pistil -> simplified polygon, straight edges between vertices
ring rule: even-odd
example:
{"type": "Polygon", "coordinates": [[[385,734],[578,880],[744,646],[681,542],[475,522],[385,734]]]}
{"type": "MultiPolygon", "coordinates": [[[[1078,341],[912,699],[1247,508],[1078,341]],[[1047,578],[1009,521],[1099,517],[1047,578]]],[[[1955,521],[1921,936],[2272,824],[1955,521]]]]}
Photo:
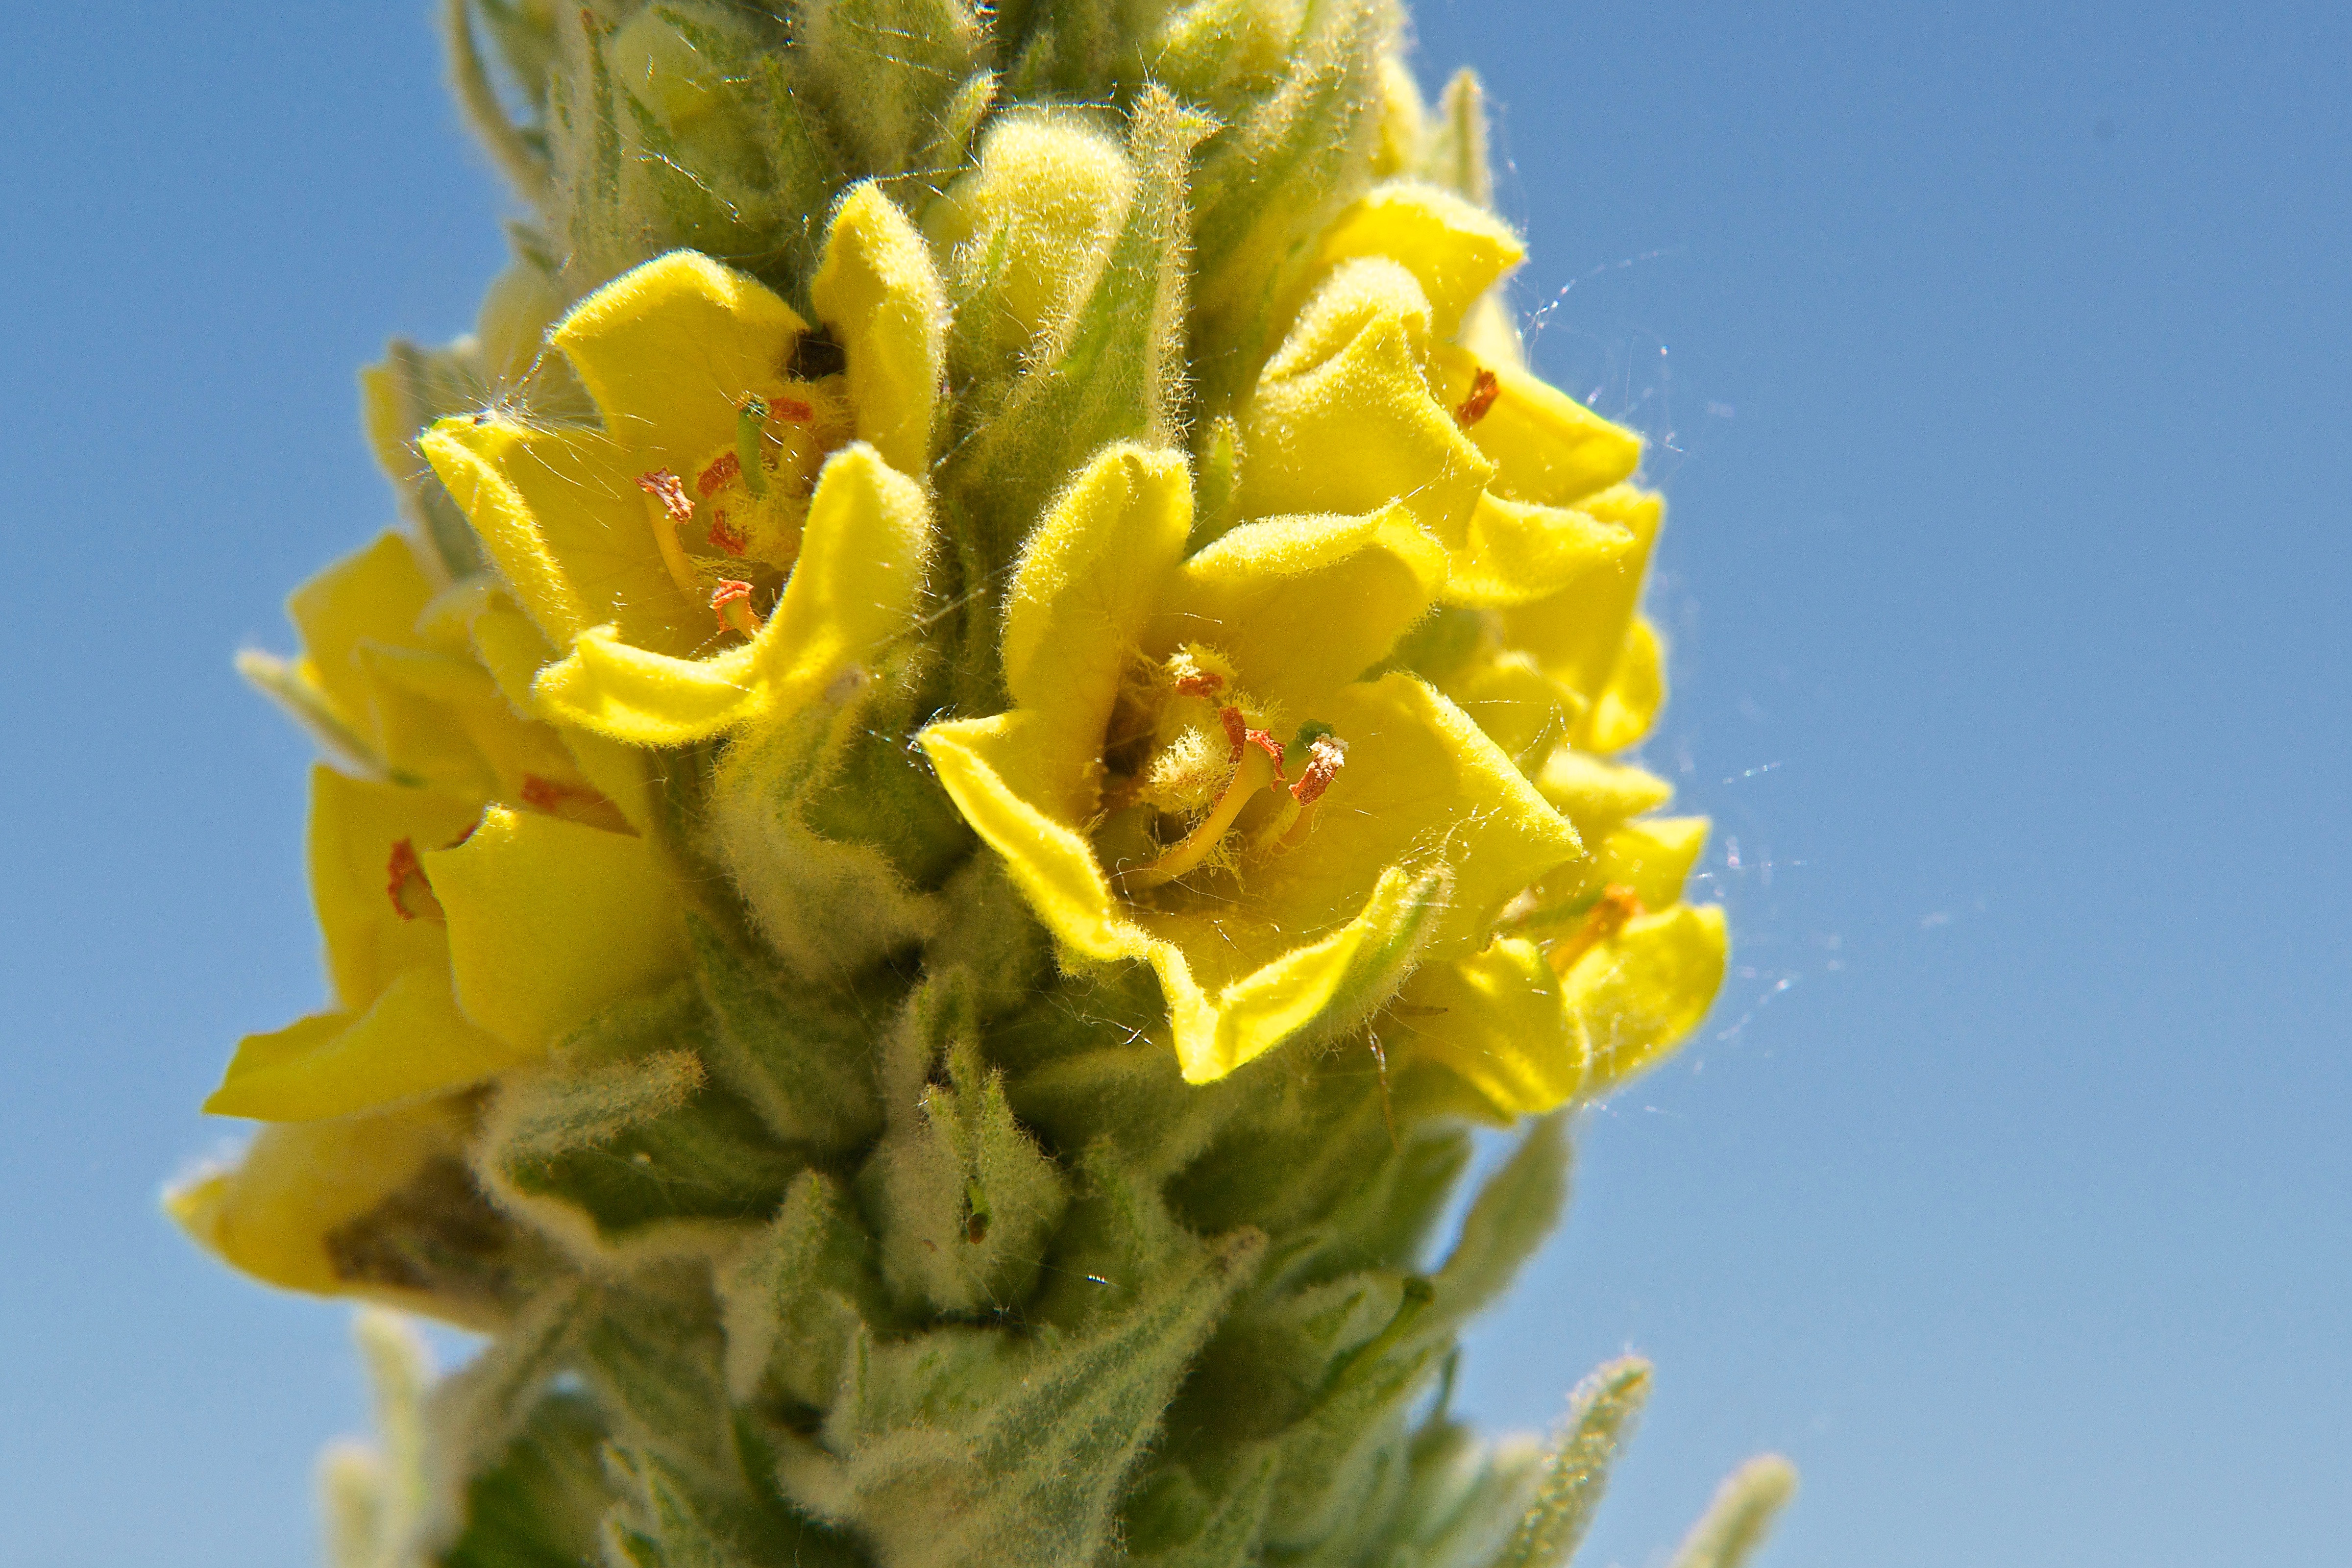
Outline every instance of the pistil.
{"type": "Polygon", "coordinates": [[[1146,891],[1189,874],[1208,858],[1256,792],[1281,779],[1280,748],[1265,731],[1250,729],[1239,708],[1227,705],[1219,713],[1233,748],[1234,771],[1206,816],[1177,844],[1149,864],[1120,874],[1118,879],[1124,892],[1146,891]]]}

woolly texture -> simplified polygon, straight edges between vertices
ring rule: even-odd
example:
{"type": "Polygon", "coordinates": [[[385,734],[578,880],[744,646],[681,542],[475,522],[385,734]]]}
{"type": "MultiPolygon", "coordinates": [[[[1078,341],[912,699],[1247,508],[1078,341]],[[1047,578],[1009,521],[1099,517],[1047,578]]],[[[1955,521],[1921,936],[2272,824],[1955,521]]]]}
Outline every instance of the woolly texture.
{"type": "MultiPolygon", "coordinates": [[[[1551,1448],[1481,1443],[1447,1414],[1456,1334],[1530,1256],[1567,1197],[1568,1112],[1657,1062],[1706,1012],[1727,958],[1722,913],[1680,901],[1706,823],[1660,816],[1669,786],[1625,759],[1664,701],[1662,645],[1637,608],[1662,507],[1637,481],[1642,443],[1528,370],[1502,290],[1524,247],[1494,211],[1475,79],[1422,101],[1382,0],[450,0],[446,18],[459,101],[532,212],[471,336],[439,350],[402,343],[362,378],[367,428],[410,521],[294,595],[299,652],[241,666],[320,739],[309,852],[332,994],[322,1012],[242,1042],[207,1110],[263,1123],[242,1160],[176,1187],[168,1205],[194,1238],[257,1279],[456,1321],[489,1336],[478,1358],[436,1383],[394,1316],[363,1318],[383,1441],[332,1453],[323,1471],[337,1565],[740,1565],[1536,1568],[1572,1552],[1649,1383],[1638,1362],[1596,1373],[1551,1448]],[[1442,1249],[1433,1234],[1477,1123],[1533,1122],[1442,1249]]],[[[1735,1476],[1677,1561],[1738,1568],[1792,1484],[1776,1460],[1735,1476]]]]}

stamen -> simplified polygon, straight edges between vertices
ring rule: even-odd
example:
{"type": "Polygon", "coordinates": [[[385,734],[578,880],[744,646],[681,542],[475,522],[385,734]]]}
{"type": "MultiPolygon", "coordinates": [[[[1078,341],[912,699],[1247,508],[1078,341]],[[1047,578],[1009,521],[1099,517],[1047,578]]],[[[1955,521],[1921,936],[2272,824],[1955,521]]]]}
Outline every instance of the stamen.
{"type": "Polygon", "coordinates": [[[692,519],[694,508],[677,475],[667,468],[640,475],[637,483],[662,509],[653,521],[656,544],[667,570],[682,591],[692,596],[699,594],[699,583],[677,540],[677,529],[692,519]]]}
{"type": "Polygon", "coordinates": [[[1324,723],[1311,721],[1301,725],[1294,740],[1290,756],[1300,764],[1300,776],[1289,787],[1290,797],[1273,820],[1259,831],[1249,847],[1253,855],[1280,854],[1297,847],[1313,828],[1316,805],[1345,763],[1347,747],[1324,723]]]}
{"type": "Polygon", "coordinates": [[[747,394],[738,406],[736,453],[743,483],[754,498],[763,498],[767,492],[767,478],[763,450],[766,420],[770,411],[767,402],[756,394],[747,394]]]}
{"type": "Polygon", "coordinates": [[[1603,942],[1613,940],[1629,921],[1645,912],[1635,889],[1624,884],[1610,884],[1601,894],[1579,929],[1554,943],[1547,957],[1553,973],[1564,975],[1585,952],[1603,942]]]}
{"type": "Polygon", "coordinates": [[[1279,749],[1264,731],[1251,730],[1238,707],[1226,706],[1219,715],[1233,746],[1234,773],[1204,818],[1181,841],[1148,865],[1120,873],[1117,879],[1124,892],[1145,891],[1191,873],[1210,855],[1252,797],[1280,777],[1279,749]]]}
{"type": "Polygon", "coordinates": [[[734,480],[741,471],[740,459],[735,452],[730,451],[722,454],[705,468],[698,477],[696,483],[698,493],[704,499],[710,497],[715,491],[734,480]]]}
{"type": "Polygon", "coordinates": [[[1475,371],[1467,396],[1454,411],[1454,417],[1461,427],[1466,430],[1477,424],[1489,411],[1499,395],[1499,381],[1495,372],[1483,366],[1475,371]]]}
{"type": "Polygon", "coordinates": [[[730,556],[740,557],[744,554],[748,542],[744,534],[732,527],[725,509],[714,509],[714,516],[707,535],[709,542],[715,547],[730,556]]]}
{"type": "Polygon", "coordinates": [[[1223,689],[1224,682],[1223,676],[1213,670],[1200,670],[1181,677],[1175,682],[1174,690],[1182,697],[1205,698],[1213,696],[1223,689]]]}
{"type": "Polygon", "coordinates": [[[752,586],[750,583],[733,580],[720,580],[710,598],[710,605],[722,626],[731,627],[748,637],[756,635],[762,624],[760,616],[751,608],[750,601],[752,586]]]}
{"type": "Polygon", "coordinates": [[[446,913],[424,873],[412,839],[404,837],[392,846],[386,867],[387,892],[394,909],[404,921],[422,919],[446,923],[446,913]]]}

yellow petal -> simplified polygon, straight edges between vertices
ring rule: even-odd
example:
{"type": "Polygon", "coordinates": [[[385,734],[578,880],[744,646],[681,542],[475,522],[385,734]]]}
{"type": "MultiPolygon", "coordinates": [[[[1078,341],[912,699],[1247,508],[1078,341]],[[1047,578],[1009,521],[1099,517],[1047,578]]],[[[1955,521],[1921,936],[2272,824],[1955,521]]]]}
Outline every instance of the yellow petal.
{"type": "Polygon", "coordinates": [[[1593,572],[1615,566],[1633,551],[1637,541],[1630,529],[1579,510],[1540,506],[1504,500],[1490,493],[1482,494],[1470,519],[1464,546],[1451,553],[1451,569],[1442,596],[1447,604],[1480,609],[1525,605],[1551,595],[1593,572]]]}
{"type": "Polygon", "coordinates": [[[1703,1019],[1721,983],[1727,957],[1727,937],[1720,907],[1679,905],[1631,921],[1613,941],[1600,943],[1580,957],[1563,978],[1563,1001],[1571,1023],[1590,1047],[1593,1066],[1587,1093],[1602,1093],[1658,1062],[1703,1019]]]}
{"type": "Polygon", "coordinates": [[[684,968],[688,955],[683,913],[676,890],[646,840],[549,816],[493,806],[464,845],[422,855],[425,873],[446,913],[455,997],[468,1019],[521,1055],[541,1053],[605,1006],[651,990],[684,968]]]}
{"type": "Polygon", "coordinates": [[[390,1112],[264,1128],[235,1167],[203,1174],[165,1194],[166,1212],[198,1243],[247,1274],[279,1287],[323,1294],[362,1294],[395,1299],[396,1293],[357,1286],[337,1268],[330,1241],[341,1228],[372,1212],[436,1161],[462,1161],[466,1126],[464,1110],[445,1101],[390,1112]]]}
{"type": "Polygon", "coordinates": [[[1493,484],[1498,494],[1520,501],[1556,506],[1568,506],[1629,478],[1639,465],[1643,443],[1637,435],[1593,413],[1526,371],[1503,363],[1485,363],[1466,347],[1438,343],[1430,352],[1435,389],[1450,406],[1462,406],[1482,369],[1496,377],[1494,399],[1470,429],[1470,438],[1495,467],[1493,484]]]}
{"type": "Polygon", "coordinates": [[[1344,264],[1320,287],[1261,378],[1243,415],[1243,462],[1234,501],[1240,517],[1324,512],[1370,513],[1397,501],[1410,508],[1425,530],[1451,549],[1462,545],[1470,513],[1496,469],[1458,427],[1451,406],[1435,397],[1421,366],[1428,351],[1429,312],[1418,285],[1402,267],[1381,258],[1365,258],[1344,264]]]}
{"type": "Polygon", "coordinates": [[[1690,870],[1704,847],[1710,824],[1705,816],[1651,818],[1626,825],[1602,839],[1592,879],[1599,886],[1620,885],[1632,887],[1645,908],[1656,911],[1677,902],[1690,870]]]}
{"type": "Polygon", "coordinates": [[[1573,737],[1577,744],[1595,752],[1612,752],[1635,744],[1648,732],[1664,702],[1664,649],[1654,626],[1644,618],[1637,618],[1630,628],[1621,658],[1608,685],[1598,697],[1573,737]]]}
{"type": "Polygon", "coordinates": [[[471,1084],[525,1059],[503,1042],[467,1023],[451,998],[446,974],[415,969],[397,977],[365,1012],[315,1015],[275,1034],[248,1037],[241,1042],[221,1085],[205,1103],[206,1112],[278,1121],[316,1121],[383,1108],[471,1084]]]}
{"type": "Polygon", "coordinates": [[[1086,957],[1102,960],[1142,955],[1147,942],[1112,891],[1085,827],[1097,810],[1100,769],[1095,749],[1054,728],[1042,714],[1018,710],[988,718],[946,721],[927,727],[919,738],[944,788],[972,829],[1004,858],[1013,879],[1056,942],[1086,957]]]}
{"type": "Polygon", "coordinates": [[[1444,554],[1401,507],[1365,516],[1285,517],[1243,524],[1182,563],[1174,590],[1145,642],[1160,658],[1183,642],[1208,644],[1231,659],[1252,697],[1280,705],[1294,721],[1315,718],[1324,698],[1386,657],[1399,637],[1426,613],[1448,570],[1444,554]]]}
{"type": "Polygon", "coordinates": [[[440,420],[420,438],[424,450],[513,593],[548,639],[561,647],[592,626],[613,624],[632,645],[687,658],[717,640],[709,606],[690,601],[664,568],[654,540],[652,514],[628,453],[601,434],[572,427],[537,427],[497,414],[440,420]]]}
{"type": "Polygon", "coordinates": [[[877,185],[868,181],[849,190],[835,211],[822,266],[811,287],[812,303],[844,349],[857,433],[900,472],[920,478],[929,473],[932,429],[941,382],[947,307],[944,292],[921,235],[877,185]]]}
{"type": "Polygon", "coordinates": [[[1591,703],[1607,689],[1623,654],[1663,516],[1662,498],[1629,486],[1619,486],[1586,500],[1579,508],[1602,521],[1624,526],[1633,536],[1633,547],[1609,566],[1583,575],[1555,595],[1531,604],[1500,612],[1504,642],[1528,651],[1550,677],[1591,703]]]}
{"type": "Polygon", "coordinates": [[[753,638],[703,658],[679,658],[637,647],[612,628],[593,628],[580,635],[567,658],[540,672],[531,690],[534,709],[551,719],[635,745],[673,746],[712,736],[750,721],[799,710],[854,664],[872,659],[884,646],[908,634],[918,613],[929,556],[931,529],[928,503],[916,482],[883,463],[873,448],[858,443],[834,454],[820,477],[804,527],[799,558],[776,607],[753,638]]]}
{"type": "Polygon", "coordinates": [[[1402,1043],[1411,1056],[1441,1063],[1476,1088],[1501,1121],[1548,1111],[1570,1100],[1583,1088],[1590,1066],[1585,1036],[1571,1026],[1562,1006],[1561,985],[1535,943],[1505,938],[1464,959],[1422,965],[1407,984],[1381,1029],[1384,1037],[1402,1043]]]}
{"type": "Polygon", "coordinates": [[[1413,677],[1394,673],[1335,693],[1319,715],[1349,747],[1346,763],[1325,795],[1312,829],[1297,847],[1244,876],[1241,906],[1292,933],[1320,932],[1352,918],[1376,878],[1390,867],[1443,861],[1454,868],[1455,884],[1429,939],[1437,950],[1477,943],[1504,903],[1546,872],[1581,855],[1576,831],[1546,803],[1509,759],[1464,712],[1413,677]]]}
{"type": "Polygon", "coordinates": [[[1003,653],[1006,684],[1017,705],[1038,714],[1050,731],[1085,736],[1097,753],[1122,676],[1166,590],[1168,575],[1181,553],[1192,517],[1187,466],[1178,454],[1123,443],[1106,449],[1057,497],[1023,549],[1006,605],[1003,653]]]}
{"type": "Polygon", "coordinates": [[[308,850],[312,895],[324,938],[333,992],[341,1009],[365,1010],[398,975],[415,969],[443,976],[447,970],[443,930],[429,920],[404,920],[390,897],[388,868],[394,846],[406,840],[420,853],[454,842],[475,823],[482,806],[480,798],[355,780],[327,767],[313,768],[308,850]]]}
{"type": "Polygon", "coordinates": [[[1546,675],[1530,655],[1509,648],[1475,658],[1440,682],[1442,693],[1473,719],[1496,745],[1524,768],[1565,736],[1584,710],[1582,700],[1546,675]]]}
{"type": "Polygon", "coordinates": [[[1418,948],[1449,879],[1440,873],[1391,867],[1382,873],[1350,920],[1311,940],[1242,915],[1145,917],[1145,925],[1156,934],[1147,951],[1170,1006],[1172,1039],[1183,1078],[1193,1084],[1214,1081],[1311,1027],[1322,1032],[1348,1027],[1388,999],[1405,963],[1418,948]]]}
{"type": "Polygon", "coordinates": [[[434,590],[407,541],[389,531],[361,551],[321,572],[289,596],[287,610],[298,630],[318,687],[341,720],[380,748],[381,739],[373,710],[373,693],[354,656],[362,645],[416,646],[413,627],[434,590]]]}
{"type": "Polygon", "coordinates": [[[588,296],[556,328],[549,339],[568,359],[604,415],[606,431],[616,442],[665,461],[645,464],[684,471],[732,443],[739,403],[748,393],[773,398],[785,391],[784,369],[806,322],[779,296],[756,280],[693,251],[678,250],[644,263],[588,296]]]}
{"type": "Polygon", "coordinates": [[[1598,843],[1626,820],[1662,806],[1673,797],[1672,785],[1638,766],[1615,763],[1562,745],[1546,760],[1536,782],[1547,799],[1571,820],[1588,843],[1598,843]]]}
{"type": "Polygon", "coordinates": [[[1498,216],[1434,185],[1408,180],[1380,184],[1341,214],[1324,235],[1317,262],[1321,268],[1360,257],[1386,256],[1411,270],[1429,300],[1434,336],[1454,338],[1469,307],[1525,258],[1524,244],[1498,216]]]}

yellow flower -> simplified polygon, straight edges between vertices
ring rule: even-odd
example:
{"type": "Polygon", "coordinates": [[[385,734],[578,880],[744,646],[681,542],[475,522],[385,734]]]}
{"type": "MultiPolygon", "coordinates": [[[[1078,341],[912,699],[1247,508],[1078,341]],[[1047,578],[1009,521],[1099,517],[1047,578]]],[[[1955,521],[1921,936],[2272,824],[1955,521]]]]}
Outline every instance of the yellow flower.
{"type": "Polygon", "coordinates": [[[333,1006],[282,1030],[244,1039],[207,1110],[274,1121],[337,1117],[449,1090],[536,1056],[594,1009],[683,964],[682,917],[667,878],[643,838],[642,783],[619,748],[520,717],[474,648],[517,634],[520,616],[481,584],[434,594],[410,546],[389,534],[295,593],[289,608],[302,634],[303,651],[290,661],[247,656],[247,668],[382,778],[358,779],[324,766],[313,770],[309,854],[311,889],[325,943],[333,1006]]]}
{"type": "Polygon", "coordinates": [[[472,1111],[460,1100],[445,1099],[397,1110],[264,1128],[235,1165],[202,1171],[165,1193],[165,1210],[193,1238],[237,1269],[276,1286],[320,1294],[359,1296],[488,1328],[490,1321],[446,1291],[428,1292],[397,1261],[371,1256],[368,1221],[423,1184],[427,1194],[437,1173],[451,1197],[469,1192],[463,1162],[472,1111]]]}
{"type": "Polygon", "coordinates": [[[1721,982],[1728,952],[1722,910],[1681,904],[1682,888],[1706,841],[1706,818],[1643,816],[1670,798],[1670,787],[1645,771],[1562,747],[1544,766],[1538,787],[1596,849],[1591,857],[1559,868],[1520,894],[1502,918],[1510,933],[1467,960],[1427,965],[1407,982],[1388,1027],[1403,1038],[1404,1056],[1442,1064],[1478,1090],[1480,1110],[1503,1121],[1606,1092],[1663,1058],[1703,1018],[1721,982]]]}
{"type": "Polygon", "coordinates": [[[773,291],[694,252],[676,251],[638,267],[583,300],[550,335],[602,414],[602,428],[547,424],[503,408],[440,421],[422,439],[423,449],[555,657],[532,690],[535,712],[635,745],[678,745],[800,705],[911,624],[928,559],[931,522],[923,492],[939,393],[945,304],[923,240],[900,212],[871,184],[855,188],[839,205],[811,297],[826,328],[818,332],[773,291]]]}
{"type": "Polygon", "coordinates": [[[1529,879],[1578,855],[1576,833],[1455,707],[1409,675],[1359,679],[1428,608],[1444,584],[1445,560],[1405,510],[1269,519],[1238,527],[1188,560],[1181,556],[1192,519],[1188,469],[1177,455],[1125,445],[1098,456],[1056,502],[1024,547],[1005,611],[1003,650],[1011,711],[930,725],[919,738],[960,811],[1006,861],[1037,913],[1066,949],[1085,960],[1147,959],[1168,996],[1179,1060],[1187,1080],[1212,1081],[1305,1029],[1340,1027],[1378,1006],[1414,955],[1475,947],[1502,904],[1529,879]]]}
{"type": "Polygon", "coordinates": [[[1583,408],[1507,358],[1455,342],[1474,307],[1523,255],[1517,237],[1490,214],[1434,187],[1402,181],[1378,187],[1339,216],[1326,232],[1308,275],[1319,279],[1237,413],[1241,457],[1233,504],[1234,517],[1328,510],[1357,512],[1401,503],[1449,554],[1444,602],[1478,607],[1521,605],[1554,595],[1619,563],[1636,544],[1620,520],[1591,510],[1582,502],[1630,476],[1640,460],[1640,438],[1583,408]]]}
{"type": "Polygon", "coordinates": [[[207,1111],[278,1121],[335,1118],[455,1089],[534,1058],[597,1011],[678,973],[687,960],[682,911],[668,878],[644,839],[537,811],[487,805],[474,797],[351,779],[324,767],[314,770],[310,850],[311,882],[337,1005],[281,1030],[243,1039],[207,1111]]]}

